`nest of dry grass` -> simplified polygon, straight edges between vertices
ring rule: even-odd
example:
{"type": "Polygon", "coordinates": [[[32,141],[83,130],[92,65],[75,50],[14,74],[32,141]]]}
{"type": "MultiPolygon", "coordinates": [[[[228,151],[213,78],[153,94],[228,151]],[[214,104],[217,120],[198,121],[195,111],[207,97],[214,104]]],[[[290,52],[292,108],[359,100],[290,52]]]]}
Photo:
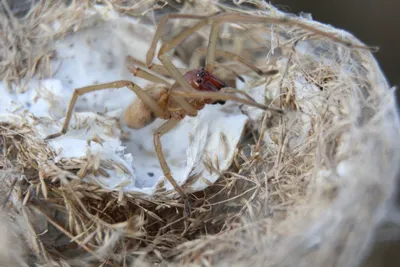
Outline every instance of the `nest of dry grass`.
{"type": "MultiPolygon", "coordinates": [[[[368,247],[370,239],[393,191],[399,158],[399,128],[393,95],[370,51],[344,47],[291,25],[275,26],[267,33],[270,42],[260,49],[261,38],[257,39],[258,33],[266,29],[246,24],[248,35],[252,35],[252,42],[242,44],[246,49],[231,43],[229,36],[242,29],[229,30],[221,44],[236,50],[266,69],[273,66],[281,72],[277,77],[266,82],[269,87],[278,86],[281,94],[271,102],[291,112],[284,118],[255,117],[238,149],[233,166],[221,175],[220,179],[206,190],[192,194],[193,212],[190,218],[185,218],[182,213],[183,202],[160,195],[152,199],[135,194],[108,191],[95,184],[82,183],[79,172],[84,166],[94,172],[105,166],[90,157],[69,161],[53,162],[55,154],[37,134],[34,125],[41,119],[33,117],[28,121],[24,115],[0,124],[0,168],[4,208],[8,220],[12,221],[17,237],[10,237],[24,240],[25,246],[17,256],[19,264],[35,262],[37,266],[73,266],[77,265],[132,266],[155,263],[168,263],[172,265],[215,266],[231,265],[282,266],[349,266],[358,263],[368,247]],[[304,96],[296,95],[296,80],[300,72],[310,84],[316,85],[320,90],[319,94],[304,96]],[[305,124],[300,114],[307,114],[312,118],[305,135],[301,136],[305,124]],[[304,103],[315,105],[314,97],[319,99],[315,109],[304,110],[304,103]],[[295,45],[302,40],[309,40],[303,51],[295,45]],[[275,53],[266,60],[262,53],[275,53]]],[[[0,77],[12,89],[23,90],[23,83],[33,76],[46,77],[52,74],[48,68],[52,53],[53,41],[79,29],[86,10],[91,8],[92,2],[66,4],[43,1],[34,6],[23,18],[16,18],[7,8],[0,22],[2,32],[0,77]],[[56,32],[49,28],[56,20],[63,22],[56,32]]],[[[143,24],[159,19],[161,13],[180,8],[179,12],[203,14],[222,9],[244,12],[235,6],[206,2],[179,4],[172,2],[166,6],[151,2],[129,6],[122,1],[102,1],[124,15],[143,16],[143,24]]],[[[207,34],[202,33],[185,41],[175,54],[189,64],[191,52],[199,38],[204,41],[207,34]]],[[[299,18],[317,29],[328,30],[355,44],[361,43],[349,34],[304,18],[299,18]]],[[[255,8],[269,16],[277,16],[281,13],[270,5],[247,2],[245,6],[255,8]]],[[[177,32],[183,25],[174,23],[167,31],[177,32]]],[[[248,87],[256,87],[258,80],[248,87]]]]}

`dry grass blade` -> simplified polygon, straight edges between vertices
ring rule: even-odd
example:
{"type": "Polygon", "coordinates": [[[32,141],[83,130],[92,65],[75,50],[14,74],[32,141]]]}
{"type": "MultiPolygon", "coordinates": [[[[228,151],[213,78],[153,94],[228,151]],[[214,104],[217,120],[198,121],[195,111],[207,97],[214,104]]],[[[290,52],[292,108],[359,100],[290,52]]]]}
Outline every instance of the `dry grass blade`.
{"type": "MultiPolygon", "coordinates": [[[[107,170],[129,173],[125,166],[88,153],[82,158],[54,160],[57,154],[38,135],[36,126],[40,120],[33,115],[19,114],[12,121],[0,120],[0,173],[13,178],[6,181],[9,186],[3,207],[23,230],[33,261],[37,266],[100,266],[141,266],[145,264],[169,264],[177,266],[349,266],[359,259],[354,250],[364,248],[370,233],[376,225],[378,210],[392,193],[400,149],[398,117],[387,84],[371,54],[367,51],[343,47],[296,27],[298,23],[289,24],[289,20],[282,25],[235,24],[221,27],[221,37],[218,44],[222,51],[233,51],[241,56],[240,60],[254,63],[256,74],[249,74],[247,67],[221,65],[219,72],[235,86],[246,81],[240,93],[266,105],[275,105],[285,110],[285,115],[278,118],[243,106],[242,111],[251,118],[229,170],[220,171],[220,162],[207,155],[203,159],[208,169],[221,175],[219,180],[204,190],[191,194],[192,214],[188,218],[182,215],[183,201],[170,198],[161,186],[153,198],[136,193],[125,192],[120,188],[111,192],[92,180],[95,175],[108,176],[107,170]],[[266,69],[279,70],[272,76],[258,77],[266,69]]],[[[96,13],[92,1],[40,1],[21,19],[4,9],[0,15],[0,79],[16,92],[25,90],[24,84],[34,75],[39,78],[50,77],[55,70],[49,68],[55,40],[82,28],[86,18],[96,13]],[[58,28],[53,27],[56,21],[61,22],[58,28]]],[[[217,10],[269,16],[273,22],[283,14],[271,5],[257,1],[240,1],[259,9],[238,10],[239,3],[227,4],[223,1],[212,3],[205,1],[177,3],[169,2],[109,0],[100,2],[109,12],[139,18],[141,23],[155,23],[163,13],[180,8],[183,12],[201,14],[217,10]]],[[[173,54],[183,62],[191,62],[194,49],[207,45],[208,31],[201,30],[183,42],[173,54]]],[[[361,43],[350,35],[308,19],[298,18],[316,32],[327,31],[338,36],[342,34],[355,45],[361,43]]],[[[167,25],[166,32],[180,34],[191,22],[181,20],[167,25]]],[[[221,151],[228,153],[227,136],[220,134],[221,151]]],[[[192,176],[187,186],[199,181],[207,182],[201,173],[192,176]]],[[[165,69],[155,64],[153,71],[162,73],[165,69]]],[[[96,137],[93,142],[102,143],[101,137],[96,137]]],[[[133,58],[130,63],[138,64],[133,58]]]]}

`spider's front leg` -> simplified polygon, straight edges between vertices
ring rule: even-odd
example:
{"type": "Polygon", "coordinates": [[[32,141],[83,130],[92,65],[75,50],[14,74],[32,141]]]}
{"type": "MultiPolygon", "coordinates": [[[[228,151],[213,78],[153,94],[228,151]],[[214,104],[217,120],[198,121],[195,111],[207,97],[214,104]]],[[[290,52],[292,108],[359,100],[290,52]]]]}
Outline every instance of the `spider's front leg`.
{"type": "Polygon", "coordinates": [[[124,80],[118,81],[96,85],[79,88],[75,89],[71,100],[68,109],[62,129],[59,133],[52,134],[46,137],[45,140],[52,139],[60,136],[66,133],[72,116],[72,113],[78,97],[91,92],[97,91],[114,88],[118,88],[127,87],[135,93],[143,102],[157,117],[161,118],[165,118],[165,112],[152,97],[145,91],[133,82],[124,80]]]}
{"type": "MultiPolygon", "coordinates": [[[[165,78],[171,78],[171,76],[164,66],[153,63],[151,63],[149,67],[144,63],[136,59],[131,56],[127,56],[126,60],[128,69],[136,76],[133,70],[138,68],[141,67],[145,69],[150,70],[155,73],[165,78]],[[138,67],[133,67],[136,66],[138,67]]],[[[188,70],[184,68],[177,68],[182,74],[186,73],[188,70]]],[[[149,80],[144,77],[140,77],[145,79],[149,80]]],[[[151,80],[150,81],[156,82],[157,81],[151,80]]]]}
{"type": "Polygon", "coordinates": [[[152,42],[147,52],[146,57],[146,63],[149,67],[155,55],[156,47],[158,42],[162,35],[164,31],[165,26],[170,19],[191,19],[200,20],[209,17],[207,16],[200,15],[182,14],[167,14],[162,17],[158,25],[155,33],[153,37],[152,42]]]}

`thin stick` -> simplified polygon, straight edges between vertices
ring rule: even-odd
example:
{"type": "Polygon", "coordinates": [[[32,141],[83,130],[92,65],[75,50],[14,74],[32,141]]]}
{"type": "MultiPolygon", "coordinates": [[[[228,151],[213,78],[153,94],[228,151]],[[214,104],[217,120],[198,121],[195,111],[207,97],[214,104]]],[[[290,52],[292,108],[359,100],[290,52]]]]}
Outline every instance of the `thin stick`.
{"type": "Polygon", "coordinates": [[[104,261],[104,259],[102,258],[95,252],[86,245],[80,242],[69,232],[61,226],[49,216],[39,208],[32,204],[32,208],[34,209],[45,217],[48,222],[49,222],[56,228],[71,239],[72,241],[76,243],[93,256],[102,261],[104,261]]]}

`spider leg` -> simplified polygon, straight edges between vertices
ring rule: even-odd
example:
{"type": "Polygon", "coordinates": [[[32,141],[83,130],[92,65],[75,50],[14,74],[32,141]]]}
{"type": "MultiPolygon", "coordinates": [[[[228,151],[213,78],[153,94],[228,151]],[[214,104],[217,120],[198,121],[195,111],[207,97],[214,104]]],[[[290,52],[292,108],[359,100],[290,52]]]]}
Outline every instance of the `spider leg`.
{"type": "Polygon", "coordinates": [[[206,70],[211,73],[213,71],[215,60],[216,49],[217,41],[220,29],[220,23],[216,23],[218,22],[214,23],[213,22],[211,29],[209,39],[208,47],[206,57],[206,70]]]}
{"type": "MultiPolygon", "coordinates": [[[[198,66],[202,56],[206,51],[206,49],[203,49],[199,48],[194,51],[190,60],[190,69],[194,69],[198,66]]],[[[213,67],[217,68],[218,69],[214,71],[215,75],[219,70],[224,69],[232,73],[235,77],[239,78],[243,83],[245,80],[243,77],[230,67],[217,62],[214,60],[213,64],[212,62],[213,67]]]]}
{"type": "Polygon", "coordinates": [[[185,203],[185,210],[187,215],[190,215],[190,206],[188,197],[172,176],[171,173],[170,168],[169,168],[162,151],[161,138],[161,136],[165,134],[174,128],[179,122],[179,120],[170,119],[162,125],[155,131],[154,136],[154,144],[155,148],[160,164],[161,167],[165,176],[179,194],[181,196],[185,203]]]}
{"type": "MultiPolygon", "coordinates": [[[[194,90],[187,80],[184,77],[179,71],[172,63],[171,61],[167,59],[165,55],[160,56],[159,54],[159,59],[163,64],[170,74],[182,88],[182,90],[190,92],[194,90]]],[[[189,102],[185,100],[185,96],[183,95],[179,95],[174,97],[174,100],[191,116],[196,116],[198,112],[189,102]]],[[[175,90],[170,90],[173,91],[175,90]]]]}
{"type": "MultiPolygon", "coordinates": [[[[130,70],[134,69],[133,68],[132,65],[137,65],[141,67],[145,68],[154,72],[161,75],[161,76],[165,76],[169,78],[171,77],[170,73],[168,72],[164,66],[152,63],[149,67],[144,63],[130,56],[127,56],[127,65],[130,70]]],[[[186,73],[188,70],[184,68],[178,68],[178,70],[182,73],[186,73]]]]}
{"type": "Polygon", "coordinates": [[[153,37],[152,42],[146,55],[146,62],[147,66],[149,66],[154,58],[155,54],[156,47],[159,40],[164,32],[164,29],[167,22],[171,19],[203,19],[209,17],[207,16],[198,15],[184,14],[168,14],[163,16],[158,24],[156,31],[153,37]]]}
{"type": "MultiPolygon", "coordinates": [[[[264,72],[253,64],[245,59],[231,52],[220,50],[215,50],[215,54],[229,60],[237,61],[241,63],[249,68],[261,76],[269,75],[273,75],[277,73],[277,70],[272,70],[264,72]]],[[[207,48],[198,48],[197,51],[201,53],[205,53],[208,51],[207,48]]]]}
{"type": "MultiPolygon", "coordinates": [[[[292,25],[326,38],[350,48],[372,50],[376,50],[378,48],[355,44],[349,41],[344,40],[328,31],[321,30],[298,20],[294,18],[286,17],[277,18],[252,15],[237,13],[228,13],[222,14],[218,13],[204,18],[194,25],[182,31],[171,40],[163,44],[159,51],[159,55],[163,55],[177,46],[185,39],[193,33],[205,26],[209,24],[236,23],[259,23],[285,25],[292,25]]],[[[212,39],[209,43],[209,46],[213,46],[218,32],[219,26],[214,26],[211,35],[212,39]]],[[[146,62],[148,66],[154,57],[155,44],[153,50],[149,49],[146,62]]],[[[209,58],[212,62],[212,54],[214,53],[211,48],[209,58]]],[[[159,36],[157,38],[158,41],[159,36]]]]}
{"type": "Polygon", "coordinates": [[[59,133],[51,134],[44,139],[46,140],[58,137],[66,133],[72,116],[72,112],[77,101],[78,97],[90,92],[97,91],[114,88],[118,88],[127,87],[131,90],[153,111],[156,116],[160,118],[164,118],[165,112],[149,94],[137,85],[130,81],[122,80],[118,81],[90,86],[75,89],[71,100],[68,109],[62,129],[59,133]]]}
{"type": "Polygon", "coordinates": [[[377,47],[372,47],[363,45],[355,44],[349,41],[347,41],[328,31],[324,30],[318,29],[312,26],[305,22],[299,21],[298,19],[285,16],[286,17],[273,17],[259,16],[240,13],[227,13],[209,18],[212,23],[218,22],[222,24],[222,23],[226,22],[231,23],[260,23],[282,25],[292,25],[313,33],[320,36],[327,38],[337,43],[339,43],[347,47],[355,49],[361,49],[373,51],[377,51],[377,47]]]}
{"type": "MultiPolygon", "coordinates": [[[[191,27],[188,28],[182,31],[173,38],[167,42],[164,43],[161,47],[158,54],[159,57],[165,54],[176,47],[184,40],[192,34],[205,26],[212,23],[214,18],[215,18],[221,15],[218,12],[217,14],[205,17],[197,23],[191,27]]],[[[149,62],[145,62],[148,64],[149,66],[149,62]]]]}
{"type": "Polygon", "coordinates": [[[243,77],[230,67],[225,65],[219,64],[221,63],[214,62],[214,64],[218,69],[215,71],[214,72],[215,75],[218,70],[224,69],[230,72],[241,81],[244,82],[245,82],[245,79],[243,77]]]}
{"type": "MultiPolygon", "coordinates": [[[[182,31],[170,41],[163,44],[158,54],[158,57],[163,64],[180,86],[182,90],[187,91],[186,94],[182,91],[174,93],[174,98],[189,114],[194,116],[196,114],[195,110],[184,98],[190,97],[202,99],[203,98],[213,98],[221,100],[232,100],[264,109],[274,110],[280,113],[284,111],[268,108],[267,106],[248,100],[249,99],[238,98],[232,95],[228,94],[213,92],[195,92],[190,85],[182,75],[165,56],[167,52],[173,49],[189,36],[201,28],[209,24],[217,23],[221,24],[226,22],[229,23],[263,23],[287,25],[293,25],[316,34],[330,39],[351,48],[366,49],[371,49],[371,48],[363,45],[359,45],[346,41],[327,31],[316,29],[308,24],[289,17],[279,18],[275,18],[258,16],[235,13],[227,13],[210,16],[201,20],[193,26],[182,31]]],[[[217,32],[218,27],[214,27],[215,30],[212,32],[217,32]]],[[[152,60],[145,62],[149,65],[152,60]]],[[[155,40],[159,37],[152,39],[155,40]]]]}
{"type": "MultiPolygon", "coordinates": [[[[169,73],[170,73],[171,77],[175,79],[177,84],[179,84],[182,90],[190,92],[195,91],[189,83],[180,72],[172,63],[167,57],[165,53],[173,49],[186,38],[191,34],[203,27],[209,23],[209,18],[206,19],[203,19],[195,25],[180,33],[171,40],[163,44],[160,49],[158,54],[158,58],[164,66],[169,73]]],[[[191,116],[196,116],[198,112],[190,103],[186,100],[184,95],[175,95],[174,100],[191,116]]],[[[149,62],[146,63],[149,65],[149,62]]]]}
{"type": "Polygon", "coordinates": [[[128,68],[132,73],[134,76],[139,77],[148,81],[160,84],[164,84],[165,85],[169,87],[170,89],[171,85],[168,81],[146,71],[140,68],[136,68],[128,67],[128,68]]]}
{"type": "Polygon", "coordinates": [[[219,91],[222,93],[226,93],[231,94],[237,93],[242,95],[251,101],[256,102],[250,95],[245,92],[241,90],[239,90],[235,88],[225,87],[227,88],[223,88],[219,91]]]}
{"type": "MultiPolygon", "coordinates": [[[[234,96],[233,94],[221,92],[208,92],[194,91],[192,92],[180,91],[175,90],[170,93],[174,97],[181,95],[195,99],[203,99],[222,100],[229,101],[229,100],[237,102],[262,109],[262,110],[266,110],[280,114],[284,114],[284,111],[280,109],[274,108],[269,107],[263,104],[261,104],[253,100],[247,99],[242,98],[234,96]]],[[[224,90],[228,90],[230,89],[235,90],[231,92],[239,93],[244,95],[248,95],[236,89],[230,88],[229,87],[224,90]]]]}

